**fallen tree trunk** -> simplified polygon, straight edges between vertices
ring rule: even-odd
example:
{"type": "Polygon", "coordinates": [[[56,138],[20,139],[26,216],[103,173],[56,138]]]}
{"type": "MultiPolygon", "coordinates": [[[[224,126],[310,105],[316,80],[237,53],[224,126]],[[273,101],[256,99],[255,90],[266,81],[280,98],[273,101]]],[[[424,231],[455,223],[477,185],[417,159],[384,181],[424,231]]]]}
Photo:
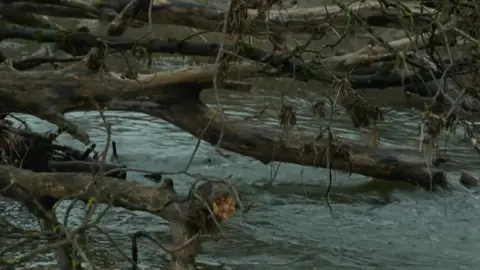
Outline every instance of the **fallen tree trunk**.
{"type": "MultiPolygon", "coordinates": [[[[76,76],[73,69],[68,69],[69,73],[53,72],[27,72],[0,73],[2,87],[11,91],[0,93],[0,102],[6,104],[5,110],[14,110],[39,115],[47,108],[54,114],[61,114],[69,111],[94,109],[91,99],[97,101],[101,108],[105,107],[111,110],[118,110],[142,112],[165,120],[200,138],[213,144],[218,143],[223,125],[215,112],[205,106],[199,99],[200,93],[203,89],[212,87],[211,80],[214,70],[209,70],[204,67],[192,67],[181,70],[140,76],[136,80],[123,80],[114,75],[101,78],[91,75],[76,76]],[[24,83],[27,79],[36,83],[30,87],[24,83]]],[[[445,175],[433,166],[420,162],[416,163],[403,160],[387,150],[373,149],[342,140],[336,142],[325,139],[315,140],[316,136],[298,137],[290,134],[286,138],[282,132],[227,121],[224,126],[223,137],[220,146],[225,149],[256,158],[264,163],[280,161],[318,167],[328,168],[361,174],[377,178],[404,181],[428,187],[432,185],[445,185],[445,175]]],[[[232,69],[230,74],[241,75],[237,70],[232,69]]]]}
{"type": "MultiPolygon", "coordinates": [[[[217,224],[228,219],[234,214],[236,204],[231,189],[222,182],[206,182],[198,187],[188,196],[180,196],[175,190],[171,179],[159,187],[143,186],[134,182],[120,180],[116,178],[100,177],[87,173],[37,173],[8,166],[0,166],[0,188],[2,195],[11,198],[24,204],[30,204],[35,201],[40,202],[41,206],[61,200],[66,197],[78,199],[86,203],[94,198],[97,202],[128,209],[149,212],[164,218],[170,222],[173,239],[173,247],[164,249],[171,252],[173,269],[195,269],[195,258],[200,248],[199,234],[206,234],[218,232],[217,224]]],[[[78,233],[88,228],[82,227],[72,233],[78,233]]],[[[133,265],[135,270],[137,265],[133,265]]]]}

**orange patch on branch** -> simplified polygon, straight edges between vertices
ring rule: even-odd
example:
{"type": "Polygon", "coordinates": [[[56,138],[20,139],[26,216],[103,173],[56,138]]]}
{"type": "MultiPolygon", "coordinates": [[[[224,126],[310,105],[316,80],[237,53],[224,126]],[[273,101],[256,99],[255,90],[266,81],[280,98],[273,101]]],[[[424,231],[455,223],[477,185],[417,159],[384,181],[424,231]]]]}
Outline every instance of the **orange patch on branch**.
{"type": "Polygon", "coordinates": [[[213,213],[223,221],[226,221],[230,219],[235,213],[235,202],[232,196],[229,195],[221,197],[213,202],[213,213]]]}

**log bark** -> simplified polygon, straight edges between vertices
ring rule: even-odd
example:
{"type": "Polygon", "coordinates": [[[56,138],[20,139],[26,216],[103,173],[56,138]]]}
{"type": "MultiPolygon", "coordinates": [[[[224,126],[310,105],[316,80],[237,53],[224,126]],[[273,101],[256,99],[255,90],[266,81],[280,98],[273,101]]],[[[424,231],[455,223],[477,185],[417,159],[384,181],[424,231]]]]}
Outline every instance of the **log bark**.
{"type": "MultiPolygon", "coordinates": [[[[70,196],[78,198],[83,201],[88,202],[89,199],[95,197],[99,203],[108,204],[113,201],[112,205],[132,210],[151,212],[168,220],[176,220],[181,218],[186,222],[187,216],[183,213],[179,213],[174,204],[176,200],[182,199],[175,191],[173,186],[160,188],[149,186],[143,186],[131,181],[122,181],[116,178],[104,177],[97,185],[102,188],[96,188],[88,184],[95,180],[95,176],[90,173],[38,173],[9,166],[0,165],[0,189],[6,189],[3,195],[21,201],[27,201],[36,198],[52,197],[58,200],[70,196]]],[[[210,202],[220,195],[216,194],[209,194],[208,200],[210,202]]],[[[190,204],[190,201],[184,205],[190,204]]]]}

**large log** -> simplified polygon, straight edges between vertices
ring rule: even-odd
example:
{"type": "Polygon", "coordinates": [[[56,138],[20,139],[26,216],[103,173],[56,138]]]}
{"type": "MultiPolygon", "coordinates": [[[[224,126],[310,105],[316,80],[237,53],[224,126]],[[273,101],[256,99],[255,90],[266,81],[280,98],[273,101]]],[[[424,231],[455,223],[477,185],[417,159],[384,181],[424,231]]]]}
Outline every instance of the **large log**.
{"type": "Polygon", "coordinates": [[[210,233],[218,231],[217,225],[223,220],[230,218],[235,212],[235,201],[230,188],[223,183],[205,182],[193,191],[194,196],[181,196],[175,192],[173,181],[169,180],[164,182],[162,186],[154,187],[141,185],[131,181],[123,181],[116,178],[100,177],[87,173],[37,173],[8,166],[0,166],[0,188],[2,195],[27,204],[35,200],[43,204],[58,201],[66,197],[78,199],[87,203],[94,198],[96,202],[134,210],[149,212],[164,218],[170,222],[173,239],[173,248],[178,247],[184,244],[184,248],[172,249],[172,264],[177,265],[177,269],[195,269],[195,257],[200,247],[200,239],[194,236],[198,234],[210,233]]]}
{"type": "MultiPolygon", "coordinates": [[[[9,166],[0,165],[0,190],[5,189],[3,195],[20,201],[46,197],[52,197],[58,200],[67,197],[78,198],[83,201],[88,202],[90,198],[94,198],[100,203],[121,207],[132,210],[136,210],[150,212],[162,217],[170,221],[175,221],[180,218],[185,222],[189,217],[183,214],[177,214],[178,211],[191,203],[191,201],[181,202],[182,197],[174,191],[173,181],[166,186],[156,187],[139,185],[133,181],[123,181],[117,178],[103,177],[101,180],[90,173],[36,173],[28,170],[24,170],[9,166]],[[97,180],[97,188],[88,184],[97,180]],[[185,206],[178,209],[176,203],[185,204],[185,206]],[[21,192],[22,188],[25,193],[21,192]]],[[[202,194],[208,203],[212,203],[212,201],[226,195],[224,189],[218,188],[223,192],[206,194],[202,194]]],[[[225,186],[224,182],[218,184],[225,186]]]]}
{"type": "MultiPolygon", "coordinates": [[[[213,144],[218,143],[223,125],[216,112],[205,106],[199,99],[200,93],[203,89],[212,87],[211,79],[215,71],[214,67],[210,68],[206,67],[192,67],[179,70],[140,76],[135,80],[121,79],[117,76],[104,76],[100,78],[96,75],[89,75],[71,68],[66,72],[0,72],[0,87],[9,91],[0,91],[0,103],[5,104],[4,110],[13,110],[40,115],[48,109],[51,114],[61,114],[69,111],[94,109],[91,99],[95,99],[98,104],[111,110],[121,110],[142,112],[165,120],[202,139],[213,144]],[[32,85],[26,84],[25,81],[32,81],[32,85]]],[[[445,185],[445,176],[440,170],[424,162],[411,162],[398,157],[390,151],[378,148],[373,149],[343,140],[333,141],[326,139],[316,139],[316,135],[299,137],[289,134],[286,138],[284,132],[238,123],[232,123],[227,121],[224,126],[223,139],[220,146],[225,149],[256,158],[264,163],[280,161],[318,167],[328,168],[367,175],[375,178],[404,181],[428,187],[432,185],[445,185]]],[[[229,74],[239,76],[242,66],[237,67],[233,66],[229,74]]]]}

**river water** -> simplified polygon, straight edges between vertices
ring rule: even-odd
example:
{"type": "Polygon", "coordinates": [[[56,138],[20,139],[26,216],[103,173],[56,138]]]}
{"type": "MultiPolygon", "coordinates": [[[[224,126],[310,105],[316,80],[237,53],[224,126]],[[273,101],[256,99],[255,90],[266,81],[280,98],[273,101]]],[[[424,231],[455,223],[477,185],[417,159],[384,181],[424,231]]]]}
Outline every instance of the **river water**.
{"type": "MultiPolygon", "coordinates": [[[[232,176],[232,182],[236,184],[246,200],[256,204],[247,215],[238,214],[223,226],[228,238],[206,242],[202,253],[198,258],[203,269],[441,269],[477,269],[480,264],[479,200],[475,193],[456,185],[461,169],[478,173],[478,157],[459,131],[446,142],[446,155],[453,160],[445,166],[449,179],[456,188],[451,192],[428,192],[399,183],[375,181],[365,176],[336,172],[330,198],[331,212],[325,200],[328,178],[327,170],[282,163],[273,180],[278,163],[264,165],[254,159],[233,154],[229,159],[221,157],[207,143],[202,143],[190,171],[220,177],[232,176]]],[[[113,139],[117,142],[121,161],[130,167],[173,172],[184,168],[197,140],[171,124],[139,113],[107,112],[108,120],[113,124],[113,139]]],[[[326,86],[313,82],[303,84],[284,79],[258,79],[251,94],[221,92],[221,102],[231,116],[238,117],[250,116],[261,109],[266,102],[270,104],[266,112],[257,122],[263,125],[279,125],[276,121],[281,93],[288,91],[287,101],[296,107],[301,132],[317,132],[326,121],[312,116],[310,101],[323,99],[321,93],[326,86]]],[[[393,147],[412,154],[417,146],[419,115],[418,111],[400,106],[405,100],[398,89],[367,91],[370,101],[395,105],[386,107],[385,122],[379,125],[382,147],[393,147]]],[[[130,246],[129,236],[139,230],[151,232],[165,242],[169,240],[167,223],[161,219],[146,213],[114,208],[99,223],[120,248],[129,254],[130,246]]],[[[92,231],[88,236],[93,246],[89,252],[102,269],[119,269],[127,265],[105,236],[92,231]]],[[[78,112],[67,115],[88,131],[100,148],[106,139],[98,112],[78,112]]],[[[167,269],[168,256],[148,241],[140,240],[140,265],[146,269],[167,269]]],[[[16,204],[0,197],[0,213],[11,221],[26,227],[35,226],[32,218],[16,204]]],[[[348,139],[366,142],[368,131],[354,129],[345,115],[337,114],[333,124],[336,134],[348,139]]],[[[15,41],[2,43],[2,48],[8,55],[31,52],[36,46],[15,41]]],[[[179,192],[186,192],[193,180],[185,175],[176,175],[172,177],[179,192]]],[[[38,132],[53,129],[52,125],[28,116],[23,116],[38,132]]],[[[129,179],[147,185],[156,185],[137,173],[129,173],[129,179]]],[[[74,209],[71,222],[79,224],[83,215],[83,205],[74,209]]],[[[51,255],[35,258],[36,266],[52,265],[51,255]]],[[[202,97],[206,103],[215,104],[213,92],[206,90],[202,97]]],[[[68,136],[61,136],[60,142],[82,147],[68,136]]],[[[165,69],[163,62],[157,60],[153,69],[165,69]]],[[[58,210],[61,218],[66,203],[58,210]]],[[[0,230],[6,225],[0,218],[0,230]]],[[[28,252],[31,247],[26,247],[20,253],[28,252]]],[[[171,57],[162,59],[173,63],[171,57]]]]}

